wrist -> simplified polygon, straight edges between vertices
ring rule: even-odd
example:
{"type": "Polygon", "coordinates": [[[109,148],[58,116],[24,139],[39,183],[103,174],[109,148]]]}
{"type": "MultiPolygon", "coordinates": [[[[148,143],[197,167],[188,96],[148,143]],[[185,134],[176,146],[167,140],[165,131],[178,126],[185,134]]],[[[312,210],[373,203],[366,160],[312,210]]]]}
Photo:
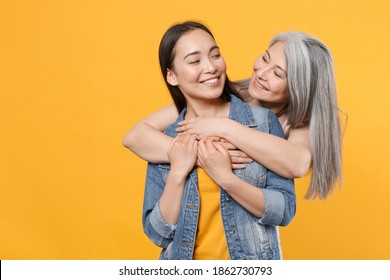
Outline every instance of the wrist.
{"type": "Polygon", "coordinates": [[[230,173],[224,173],[226,174],[217,181],[218,185],[226,191],[229,191],[235,184],[236,179],[239,178],[232,172],[228,172],[230,173]]]}
{"type": "Polygon", "coordinates": [[[231,127],[234,123],[231,119],[225,118],[223,118],[219,126],[217,126],[217,136],[222,138],[227,139],[229,136],[230,129],[231,127]]]}
{"type": "Polygon", "coordinates": [[[170,173],[169,171],[168,178],[169,180],[178,184],[180,184],[184,183],[188,175],[188,172],[183,172],[183,169],[177,168],[171,168],[170,173]]]}

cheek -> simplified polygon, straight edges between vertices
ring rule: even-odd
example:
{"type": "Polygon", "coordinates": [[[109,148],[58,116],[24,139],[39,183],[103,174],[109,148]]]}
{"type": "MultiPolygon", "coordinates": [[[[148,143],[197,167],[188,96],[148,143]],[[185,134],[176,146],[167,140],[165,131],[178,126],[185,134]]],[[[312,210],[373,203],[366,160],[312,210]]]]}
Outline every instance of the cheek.
{"type": "Polygon", "coordinates": [[[288,100],[288,95],[287,84],[288,83],[275,80],[272,87],[271,86],[271,91],[273,91],[279,102],[280,101],[284,101],[288,100]]]}
{"type": "Polygon", "coordinates": [[[221,72],[226,72],[227,68],[225,61],[222,59],[221,59],[218,64],[218,67],[221,72]]]}
{"type": "Polygon", "coordinates": [[[248,89],[249,94],[250,94],[253,98],[252,93],[253,95],[253,91],[255,91],[254,86],[253,84],[257,77],[255,72],[253,72],[252,77],[251,77],[248,89]]]}
{"type": "Polygon", "coordinates": [[[226,64],[223,64],[221,68],[220,67],[221,72],[226,72],[227,69],[226,64]]]}
{"type": "Polygon", "coordinates": [[[187,70],[183,71],[178,75],[180,83],[182,84],[186,83],[190,83],[196,81],[197,81],[198,77],[199,74],[195,71],[192,69],[185,69],[187,70]]]}
{"type": "Polygon", "coordinates": [[[282,86],[280,92],[280,96],[282,101],[287,101],[288,99],[288,95],[289,95],[288,93],[287,86],[282,86]]]}
{"type": "Polygon", "coordinates": [[[287,96],[287,82],[285,81],[280,81],[280,80],[275,82],[275,90],[279,92],[281,95],[286,96],[287,96]]]}

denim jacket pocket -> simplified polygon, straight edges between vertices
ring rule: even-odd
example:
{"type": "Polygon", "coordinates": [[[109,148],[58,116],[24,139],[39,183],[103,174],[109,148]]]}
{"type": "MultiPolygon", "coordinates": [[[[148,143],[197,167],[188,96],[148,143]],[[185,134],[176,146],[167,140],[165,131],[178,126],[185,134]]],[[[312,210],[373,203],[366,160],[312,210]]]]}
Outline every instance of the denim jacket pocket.
{"type": "Polygon", "coordinates": [[[261,165],[256,162],[252,162],[252,163],[246,165],[244,169],[240,170],[237,170],[236,174],[243,180],[252,185],[257,187],[262,188],[264,187],[266,183],[267,169],[261,165]]]}

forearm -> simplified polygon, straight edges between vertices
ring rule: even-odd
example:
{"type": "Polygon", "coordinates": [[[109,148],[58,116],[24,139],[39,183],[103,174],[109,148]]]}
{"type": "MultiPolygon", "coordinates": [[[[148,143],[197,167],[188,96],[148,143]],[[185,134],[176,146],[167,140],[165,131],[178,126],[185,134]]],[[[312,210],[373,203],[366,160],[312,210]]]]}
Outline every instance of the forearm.
{"type": "Polygon", "coordinates": [[[167,153],[170,143],[173,139],[163,133],[164,130],[177,119],[178,113],[174,105],[171,104],[149,115],[140,121],[131,129],[127,133],[123,141],[123,145],[145,160],[154,163],[169,163],[167,153]]]}
{"type": "Polygon", "coordinates": [[[290,142],[282,138],[273,135],[249,128],[229,119],[224,119],[220,124],[218,136],[226,139],[242,151],[267,168],[284,177],[289,178],[296,178],[304,176],[310,167],[311,161],[311,155],[309,151],[302,146],[290,142]]]}
{"type": "Polygon", "coordinates": [[[227,176],[217,182],[232,198],[249,212],[260,219],[259,222],[265,225],[280,225],[284,226],[290,223],[295,214],[296,200],[293,183],[291,179],[285,179],[273,173],[272,178],[268,174],[267,185],[264,189],[256,187],[242,180],[235,175],[231,176],[227,176]]]}
{"type": "Polygon", "coordinates": [[[173,139],[160,131],[144,122],[140,121],[134,127],[127,132],[123,141],[123,145],[134,153],[141,158],[147,161],[154,163],[168,163],[167,151],[170,143],[173,139]]]}
{"type": "Polygon", "coordinates": [[[167,178],[167,181],[162,195],[159,204],[161,213],[165,221],[169,224],[173,225],[177,224],[178,219],[180,212],[181,204],[184,188],[186,178],[179,175],[172,170],[171,170],[167,178]]]}
{"type": "Polygon", "coordinates": [[[242,180],[238,177],[232,173],[230,176],[226,176],[224,179],[219,182],[220,186],[238,203],[248,211],[257,217],[262,217],[265,211],[264,195],[261,189],[254,186],[242,180]]]}

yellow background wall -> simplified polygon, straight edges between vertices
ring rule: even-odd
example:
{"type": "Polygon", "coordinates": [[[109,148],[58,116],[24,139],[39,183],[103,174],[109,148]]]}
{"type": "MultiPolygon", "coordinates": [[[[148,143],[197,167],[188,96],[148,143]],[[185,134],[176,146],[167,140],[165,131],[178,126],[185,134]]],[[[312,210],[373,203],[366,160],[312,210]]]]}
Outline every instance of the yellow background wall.
{"type": "Polygon", "coordinates": [[[125,133],[135,122],[151,112],[171,102],[158,69],[157,48],[162,34],[172,23],[190,19],[201,20],[211,28],[226,60],[231,80],[250,76],[253,59],[265,50],[273,34],[290,30],[304,31],[320,38],[329,46],[334,55],[340,106],[350,116],[344,140],[344,187],[325,202],[303,200],[308,178],[297,180],[298,212],[292,224],[282,230],[284,259],[390,259],[389,197],[390,191],[388,164],[390,157],[388,142],[390,123],[388,115],[390,96],[389,74],[390,56],[390,5],[387,0],[357,1],[322,1],[300,0],[263,1],[259,0],[190,1],[70,0],[1,0],[0,8],[0,259],[156,259],[159,251],[142,233],[141,214],[146,163],[122,147],[121,142],[125,133]]]}

